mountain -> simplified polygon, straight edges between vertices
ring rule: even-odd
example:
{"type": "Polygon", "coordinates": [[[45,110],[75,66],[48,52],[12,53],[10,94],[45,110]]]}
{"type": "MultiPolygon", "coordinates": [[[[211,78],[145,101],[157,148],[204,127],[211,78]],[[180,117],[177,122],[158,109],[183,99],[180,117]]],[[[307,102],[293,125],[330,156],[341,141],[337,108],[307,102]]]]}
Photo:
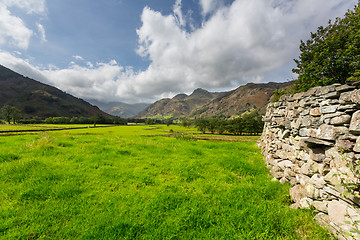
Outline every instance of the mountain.
{"type": "Polygon", "coordinates": [[[249,83],[234,90],[229,92],[221,98],[216,99],[204,105],[201,109],[197,111],[192,113],[192,117],[201,118],[216,116],[225,116],[227,117],[240,115],[245,112],[253,110],[258,110],[260,114],[265,113],[265,109],[266,105],[270,102],[273,92],[277,89],[281,89],[290,87],[294,82],[290,82],[280,83],[271,82],[269,83],[263,83],[257,84],[253,83],[249,83]]]}
{"type": "Polygon", "coordinates": [[[106,117],[110,117],[112,116],[102,111],[98,108],[81,99],[77,98],[58,89],[21,75],[5,67],[0,65],[0,108],[5,105],[10,105],[16,107],[21,110],[23,116],[28,117],[32,117],[36,116],[44,118],[49,117],[63,116],[64,117],[89,117],[99,115],[106,117]]]}
{"type": "Polygon", "coordinates": [[[177,117],[188,116],[193,112],[199,109],[206,104],[215,99],[223,96],[226,93],[218,92],[213,93],[200,88],[198,88],[190,95],[183,94],[179,94],[172,98],[173,99],[168,98],[162,99],[150,105],[137,115],[138,118],[157,117],[177,117]]]}
{"type": "Polygon", "coordinates": [[[142,111],[148,106],[151,105],[147,103],[129,104],[121,102],[111,102],[107,103],[99,101],[92,99],[87,100],[87,101],[94,105],[98,106],[101,110],[109,114],[123,118],[131,118],[135,116],[142,111]]]}
{"type": "Polygon", "coordinates": [[[250,83],[228,92],[214,93],[209,92],[203,89],[196,89],[189,97],[185,94],[179,94],[171,99],[167,98],[158,101],[148,107],[137,116],[141,118],[152,117],[160,117],[171,116],[177,118],[181,117],[202,118],[217,116],[224,116],[228,117],[241,115],[242,113],[256,109],[261,113],[264,113],[266,104],[270,101],[271,96],[276,89],[281,89],[289,87],[294,83],[292,82],[279,83],[271,82],[269,83],[262,83],[260,84],[250,83]]]}

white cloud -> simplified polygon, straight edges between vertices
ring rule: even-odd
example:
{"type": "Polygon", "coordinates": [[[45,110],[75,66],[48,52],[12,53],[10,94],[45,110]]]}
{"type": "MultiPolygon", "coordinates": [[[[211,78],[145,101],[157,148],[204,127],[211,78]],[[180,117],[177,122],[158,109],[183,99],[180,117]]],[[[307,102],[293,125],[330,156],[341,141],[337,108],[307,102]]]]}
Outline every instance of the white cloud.
{"type": "Polygon", "coordinates": [[[204,17],[211,13],[218,7],[220,3],[219,0],[200,0],[199,3],[202,9],[202,13],[203,17],[204,17]]]}
{"type": "Polygon", "coordinates": [[[40,35],[41,42],[47,42],[45,30],[42,24],[38,23],[37,24],[38,31],[40,35]]]}
{"type": "Polygon", "coordinates": [[[75,59],[78,60],[84,60],[84,58],[83,57],[78,55],[71,56],[75,59]]]}
{"type": "MultiPolygon", "coordinates": [[[[145,71],[137,71],[130,67],[123,67],[114,60],[94,64],[85,60],[80,56],[73,55],[75,59],[84,61],[82,67],[75,62],[67,68],[61,69],[53,67],[42,69],[32,66],[29,62],[4,52],[0,52],[0,63],[22,73],[41,81],[50,83],[78,97],[85,98],[94,98],[99,100],[137,102],[152,101],[181,92],[190,92],[198,87],[214,90],[233,88],[251,81],[284,81],[288,79],[266,79],[269,74],[276,72],[287,72],[291,76],[290,62],[298,56],[298,47],[301,39],[306,40],[309,36],[310,31],[315,31],[319,25],[326,25],[329,18],[342,17],[348,8],[352,8],[356,1],[342,0],[251,0],[236,0],[230,6],[219,5],[219,1],[201,0],[204,21],[202,26],[190,32],[186,31],[185,25],[190,22],[181,12],[181,0],[176,0],[174,6],[173,13],[169,15],[164,15],[147,7],[143,11],[141,16],[142,26],[137,30],[139,45],[137,53],[151,62],[145,71]]],[[[5,37],[0,37],[0,41],[5,37]]]]}
{"type": "MultiPolygon", "coordinates": [[[[297,56],[300,39],[306,39],[310,31],[314,31],[318,25],[326,24],[328,19],[337,16],[343,16],[347,8],[353,7],[348,1],[328,0],[319,0],[315,3],[311,0],[283,1],[255,0],[251,1],[243,0],[234,1],[230,6],[220,6],[222,1],[201,1],[204,15],[214,11],[202,27],[191,32],[186,32],[174,16],[164,16],[158,12],[145,7],[141,17],[143,24],[137,31],[139,38],[139,54],[150,59],[151,63],[147,70],[137,75],[134,81],[134,89],[137,94],[149,97],[165,92],[190,91],[198,86],[210,89],[228,88],[244,84],[253,79],[264,79],[264,75],[285,65],[297,56]]],[[[274,79],[281,82],[287,79],[274,79]]],[[[291,77],[291,69],[288,70],[291,77]]],[[[180,7],[175,4],[176,8],[180,7]]]]}
{"type": "Polygon", "coordinates": [[[17,57],[7,52],[1,51],[0,49],[0,64],[13,70],[14,71],[19,73],[25,76],[30,77],[39,81],[49,84],[47,77],[42,73],[40,69],[32,65],[28,60],[17,57]]]}
{"type": "Polygon", "coordinates": [[[32,30],[28,29],[25,25],[23,21],[19,18],[11,15],[10,11],[3,5],[0,4],[0,46],[5,44],[9,42],[11,46],[17,47],[21,49],[27,49],[29,44],[30,39],[33,33],[32,30]]]}
{"type": "Polygon", "coordinates": [[[73,94],[79,97],[86,98],[96,98],[103,101],[108,100],[114,100],[116,95],[117,87],[117,79],[121,76],[123,68],[120,66],[109,63],[98,63],[95,68],[91,69],[77,65],[75,64],[66,69],[54,70],[45,70],[41,71],[49,80],[52,84],[65,91],[73,94]]]}
{"type": "Polygon", "coordinates": [[[94,66],[91,62],[87,62],[86,64],[89,68],[93,68],[94,66]]]}
{"type": "MultiPolygon", "coordinates": [[[[22,19],[14,15],[10,12],[9,7],[16,7],[25,10],[29,14],[40,14],[45,12],[45,0],[2,0],[0,6],[0,46],[7,44],[8,46],[15,47],[22,49],[27,49],[29,45],[30,39],[34,32],[26,26],[22,19]]],[[[37,29],[40,35],[41,41],[46,41],[46,37],[44,28],[41,24],[37,23],[37,29]]]]}
{"type": "Polygon", "coordinates": [[[114,60],[110,60],[109,64],[112,65],[117,65],[117,61],[113,59],[114,60]]]}
{"type": "Polygon", "coordinates": [[[181,6],[182,0],[176,0],[176,1],[173,7],[174,16],[177,22],[180,26],[185,26],[186,24],[186,22],[184,18],[182,13],[181,6]]]}
{"type": "Polygon", "coordinates": [[[3,4],[6,6],[15,6],[24,10],[29,14],[35,13],[39,14],[45,12],[45,1],[47,0],[2,0],[3,4]]]}

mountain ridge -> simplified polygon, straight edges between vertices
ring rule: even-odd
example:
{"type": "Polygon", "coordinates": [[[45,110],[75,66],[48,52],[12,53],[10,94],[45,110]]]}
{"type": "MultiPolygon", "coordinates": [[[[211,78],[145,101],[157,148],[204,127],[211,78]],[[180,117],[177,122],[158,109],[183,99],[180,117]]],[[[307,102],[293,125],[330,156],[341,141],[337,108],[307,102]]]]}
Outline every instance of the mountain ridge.
{"type": "Polygon", "coordinates": [[[194,111],[202,107],[202,106],[210,101],[222,96],[226,93],[222,92],[209,92],[205,89],[197,88],[189,95],[182,93],[178,94],[172,98],[167,98],[161,99],[150,105],[137,115],[137,118],[143,118],[159,116],[160,115],[166,117],[180,117],[186,115],[186,116],[190,114],[194,111]]]}
{"type": "Polygon", "coordinates": [[[274,91],[278,89],[286,88],[290,87],[293,83],[293,81],[289,82],[285,82],[281,83],[274,82],[264,83],[249,83],[245,85],[239,87],[231,91],[223,97],[219,99],[216,99],[204,105],[200,113],[193,113],[193,117],[199,118],[203,118],[217,116],[226,116],[224,117],[240,116],[244,113],[249,111],[256,110],[261,114],[265,113],[265,109],[267,104],[271,101],[271,97],[274,91]]]}
{"type": "Polygon", "coordinates": [[[234,116],[240,116],[244,113],[249,111],[256,110],[264,114],[266,105],[269,102],[272,95],[275,90],[290,87],[293,83],[293,81],[280,83],[276,82],[262,83],[249,83],[232,90],[224,92],[213,93],[201,88],[195,89],[192,94],[188,95],[181,93],[170,99],[170,98],[161,99],[152,104],[139,114],[136,116],[139,118],[162,118],[166,117],[181,118],[185,117],[198,118],[205,118],[217,116],[231,117],[234,116]]]}

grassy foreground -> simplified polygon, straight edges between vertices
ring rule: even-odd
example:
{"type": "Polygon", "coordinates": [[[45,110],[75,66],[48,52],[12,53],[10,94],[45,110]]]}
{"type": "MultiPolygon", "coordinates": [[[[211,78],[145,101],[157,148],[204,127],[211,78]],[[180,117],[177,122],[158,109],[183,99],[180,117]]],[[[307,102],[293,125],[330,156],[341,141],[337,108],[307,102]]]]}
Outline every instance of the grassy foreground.
{"type": "Polygon", "coordinates": [[[254,140],[242,142],[212,141],[188,141],[184,138],[177,138],[161,136],[167,128],[161,129],[152,129],[147,126],[126,126],[118,127],[87,129],[4,137],[0,137],[0,239],[330,239],[328,233],[315,224],[309,211],[289,209],[288,187],[270,180],[259,150],[254,140]]]}

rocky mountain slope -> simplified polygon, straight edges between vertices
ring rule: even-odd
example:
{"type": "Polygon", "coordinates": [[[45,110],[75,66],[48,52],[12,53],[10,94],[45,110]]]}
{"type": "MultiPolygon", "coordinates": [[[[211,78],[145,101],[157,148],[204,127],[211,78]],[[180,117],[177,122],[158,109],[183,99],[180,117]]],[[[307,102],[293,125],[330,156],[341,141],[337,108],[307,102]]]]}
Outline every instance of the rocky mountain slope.
{"type": "Polygon", "coordinates": [[[211,101],[223,96],[227,93],[219,92],[212,93],[198,87],[193,93],[189,95],[183,94],[179,94],[172,98],[173,99],[168,98],[162,99],[154,103],[149,106],[143,111],[136,116],[140,118],[155,117],[178,117],[187,116],[199,109],[211,101]]]}
{"type": "Polygon", "coordinates": [[[188,96],[185,94],[180,94],[171,99],[162,99],[149,106],[137,116],[142,118],[151,117],[162,117],[171,116],[177,118],[181,117],[204,118],[216,116],[224,116],[228,117],[240,115],[245,112],[256,109],[261,113],[265,113],[265,105],[269,102],[273,92],[277,89],[287,88],[293,84],[293,82],[277,83],[272,82],[268,83],[259,83],[261,84],[250,83],[228,92],[214,93],[209,92],[203,89],[198,89],[188,96]]]}
{"type": "Polygon", "coordinates": [[[216,99],[206,104],[200,109],[191,115],[197,118],[203,118],[215,116],[233,116],[240,115],[246,111],[257,110],[261,113],[265,113],[265,108],[275,90],[290,87],[294,82],[277,83],[271,82],[269,83],[263,83],[257,84],[253,83],[249,83],[234,90],[225,95],[224,97],[216,99]]]}
{"type": "Polygon", "coordinates": [[[11,105],[20,109],[23,116],[28,117],[32,117],[36,116],[41,117],[54,117],[58,116],[69,117],[89,117],[97,115],[101,115],[105,117],[110,117],[110,115],[102,111],[97,107],[90,104],[81,99],[72,96],[56,88],[23,76],[5,67],[0,65],[0,108],[5,105],[11,105]]]}
{"type": "Polygon", "coordinates": [[[94,105],[98,106],[101,110],[109,114],[123,118],[131,118],[135,116],[145,109],[145,108],[151,105],[147,103],[129,104],[121,102],[108,102],[108,103],[97,101],[98,100],[89,99],[87,101],[94,105]]]}

